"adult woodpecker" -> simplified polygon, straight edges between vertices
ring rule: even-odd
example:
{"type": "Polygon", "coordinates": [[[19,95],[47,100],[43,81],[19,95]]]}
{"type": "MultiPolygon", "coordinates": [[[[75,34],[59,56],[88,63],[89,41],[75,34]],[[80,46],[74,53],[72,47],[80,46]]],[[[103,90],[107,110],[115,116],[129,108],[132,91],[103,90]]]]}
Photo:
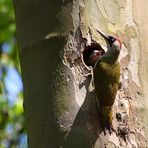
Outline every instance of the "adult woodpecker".
{"type": "Polygon", "coordinates": [[[112,107],[114,103],[117,92],[118,88],[119,90],[120,81],[119,83],[120,73],[120,65],[118,61],[119,54],[122,47],[121,41],[117,38],[112,36],[109,36],[97,30],[97,31],[105,40],[107,44],[107,51],[96,61],[93,72],[94,74],[94,81],[97,98],[99,104],[98,106],[99,118],[101,126],[105,133],[106,133],[106,130],[109,130],[110,135],[111,133],[113,128],[112,125],[112,107]]]}

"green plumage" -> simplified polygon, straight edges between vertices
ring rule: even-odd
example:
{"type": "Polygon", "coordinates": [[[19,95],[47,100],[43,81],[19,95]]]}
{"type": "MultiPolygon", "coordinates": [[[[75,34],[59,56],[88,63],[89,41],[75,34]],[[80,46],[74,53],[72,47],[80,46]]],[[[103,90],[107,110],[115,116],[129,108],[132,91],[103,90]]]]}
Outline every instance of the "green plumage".
{"type": "Polygon", "coordinates": [[[101,126],[104,130],[106,128],[110,130],[112,127],[112,106],[115,100],[116,95],[119,88],[120,69],[120,65],[118,61],[117,61],[119,53],[118,55],[111,56],[105,56],[100,59],[96,65],[94,69],[94,80],[95,88],[99,105],[99,115],[101,126]]]}

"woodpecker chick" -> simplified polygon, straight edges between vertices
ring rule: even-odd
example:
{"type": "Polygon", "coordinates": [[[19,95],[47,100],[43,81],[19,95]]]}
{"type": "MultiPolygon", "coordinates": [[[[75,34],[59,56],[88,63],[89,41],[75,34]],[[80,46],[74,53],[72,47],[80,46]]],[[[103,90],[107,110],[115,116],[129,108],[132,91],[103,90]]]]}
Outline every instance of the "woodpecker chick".
{"type": "Polygon", "coordinates": [[[112,113],[112,107],[114,103],[117,92],[117,91],[119,88],[120,69],[120,65],[118,61],[119,54],[122,46],[121,42],[118,38],[111,36],[109,36],[97,30],[97,31],[105,40],[107,44],[107,50],[105,54],[104,53],[100,59],[99,59],[95,65],[93,72],[94,72],[94,81],[97,97],[98,103],[99,101],[98,108],[100,124],[105,134],[107,129],[108,130],[109,130],[110,135],[111,133],[113,128],[112,125],[112,118],[113,120],[112,113]]]}
{"type": "Polygon", "coordinates": [[[96,43],[91,43],[91,45],[86,46],[83,52],[83,57],[84,63],[88,66],[92,66],[93,68],[96,62],[105,52],[103,48],[102,48],[100,44],[96,43]]]}

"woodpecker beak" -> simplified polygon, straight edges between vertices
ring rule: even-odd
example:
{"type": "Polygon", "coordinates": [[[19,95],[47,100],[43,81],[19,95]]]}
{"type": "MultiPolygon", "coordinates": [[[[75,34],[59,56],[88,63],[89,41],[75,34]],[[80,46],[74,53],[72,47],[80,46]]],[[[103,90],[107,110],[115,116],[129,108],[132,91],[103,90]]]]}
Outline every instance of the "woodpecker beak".
{"type": "Polygon", "coordinates": [[[98,30],[96,30],[105,40],[109,41],[109,37],[104,33],[98,30]]]}

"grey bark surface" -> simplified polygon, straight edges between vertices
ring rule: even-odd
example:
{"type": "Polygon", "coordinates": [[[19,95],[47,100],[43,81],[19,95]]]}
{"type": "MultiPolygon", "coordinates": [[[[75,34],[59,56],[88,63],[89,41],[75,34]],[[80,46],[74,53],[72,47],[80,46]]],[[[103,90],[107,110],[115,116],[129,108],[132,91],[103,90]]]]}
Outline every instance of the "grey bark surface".
{"type": "MultiPolygon", "coordinates": [[[[142,91],[146,92],[146,83],[142,78],[142,73],[146,67],[139,65],[141,54],[141,49],[145,49],[146,45],[141,47],[144,29],[140,30],[141,24],[140,16],[135,15],[145,6],[138,7],[138,0],[107,0],[45,0],[15,0],[14,5],[16,16],[17,33],[20,50],[20,58],[24,89],[24,108],[27,127],[29,148],[94,148],[105,148],[119,147],[123,148],[138,147],[147,147],[145,131],[147,120],[143,114],[147,110],[147,106],[143,106],[146,96],[142,91]],[[110,135],[104,135],[99,125],[98,116],[96,106],[96,98],[95,93],[88,90],[90,79],[91,69],[84,64],[81,58],[81,54],[84,49],[81,43],[82,39],[86,38],[89,45],[92,39],[99,43],[105,48],[105,43],[96,32],[96,28],[107,33],[118,36],[123,41],[123,47],[119,59],[121,66],[121,87],[117,95],[113,108],[113,116],[114,114],[113,124],[115,131],[110,135]],[[116,115],[121,114],[121,121],[117,120],[116,115]]],[[[142,59],[140,64],[143,65],[142,59]]],[[[144,78],[147,78],[145,73],[144,78]]]]}

